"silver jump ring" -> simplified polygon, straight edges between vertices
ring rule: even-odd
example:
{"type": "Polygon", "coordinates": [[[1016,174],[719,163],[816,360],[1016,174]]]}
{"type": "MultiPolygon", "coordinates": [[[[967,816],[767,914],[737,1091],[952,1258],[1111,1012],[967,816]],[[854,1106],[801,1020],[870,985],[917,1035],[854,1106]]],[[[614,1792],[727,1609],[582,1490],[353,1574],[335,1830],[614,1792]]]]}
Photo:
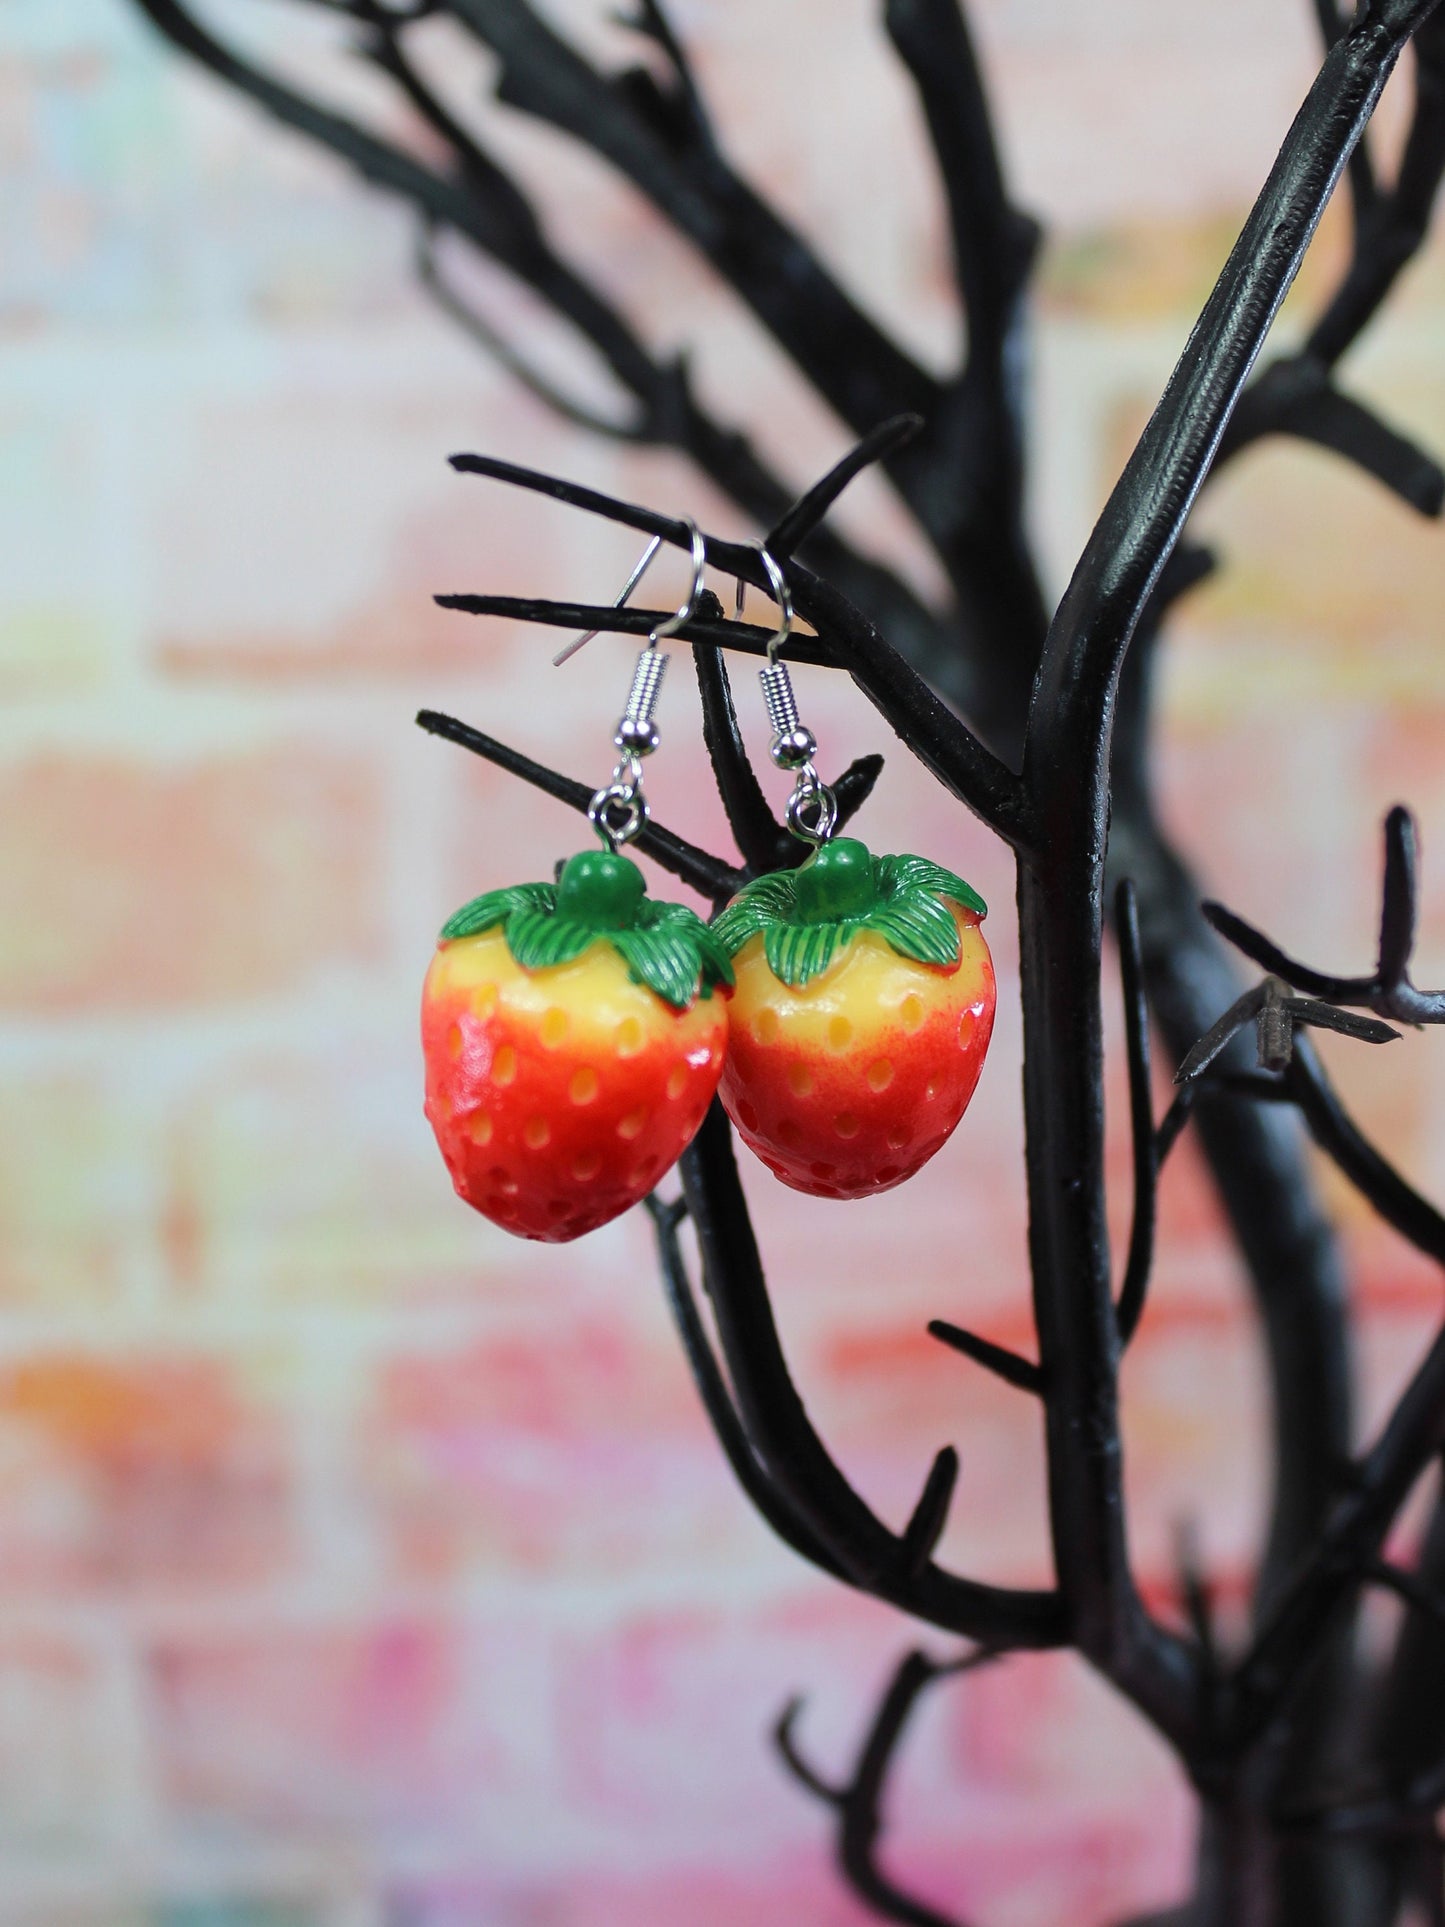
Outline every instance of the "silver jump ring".
{"type": "Polygon", "coordinates": [[[639,788],[628,782],[615,780],[592,796],[588,809],[589,820],[613,853],[639,835],[649,816],[649,807],[639,788]]]}
{"type": "Polygon", "coordinates": [[[838,811],[835,797],[831,789],[814,776],[811,781],[800,780],[788,800],[785,812],[789,829],[801,840],[820,845],[828,841],[836,825],[838,811]]]}

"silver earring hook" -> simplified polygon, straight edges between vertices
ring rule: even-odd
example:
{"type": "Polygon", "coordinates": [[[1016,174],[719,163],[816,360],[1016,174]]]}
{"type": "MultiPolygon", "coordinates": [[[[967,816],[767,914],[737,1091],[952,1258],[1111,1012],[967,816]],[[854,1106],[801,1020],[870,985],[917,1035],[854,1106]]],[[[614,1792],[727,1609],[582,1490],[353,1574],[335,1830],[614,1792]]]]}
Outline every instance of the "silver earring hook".
{"type": "MultiPolygon", "coordinates": [[[[622,757],[613,770],[611,780],[592,796],[587,815],[605,843],[614,854],[641,833],[650,813],[642,784],[642,760],[658,747],[659,733],[653,717],[670,655],[659,646],[693,617],[701,600],[706,564],[706,544],[695,522],[688,518],[693,571],[689,594],[673,615],[656,624],[638,655],[626,707],[612,739],[622,757]]],[[[654,537],[616,605],[620,607],[659,549],[662,537],[654,537]]],[[[557,660],[563,660],[591,638],[585,635],[569,646],[557,660]]]]}
{"type": "MultiPolygon", "coordinates": [[[[765,665],[758,674],[773,735],[769,754],[777,766],[794,774],[794,787],[786,807],[786,821],[792,834],[815,847],[827,842],[836,827],[838,811],[835,793],[819,778],[813,759],[817,745],[812,732],[801,724],[789,667],[777,657],[793,630],[793,604],[781,567],[763,542],[754,541],[779,609],[779,625],[767,643],[765,665]]],[[[734,619],[741,616],[745,594],[744,580],[738,577],[734,619]]]]}
{"type": "MultiPolygon", "coordinates": [[[[762,562],[779,609],[779,626],[767,644],[767,661],[770,668],[775,664],[777,653],[792,635],[794,616],[791,595],[781,568],[763,542],[753,539],[747,545],[756,549],[762,562]]],[[[740,619],[744,606],[746,586],[743,577],[738,577],[733,618],[740,619]]]]}
{"type": "MultiPolygon", "coordinates": [[[[693,575],[688,596],[670,619],[658,625],[648,636],[648,645],[652,646],[672,635],[695,615],[702,591],[706,566],[706,548],[704,539],[695,521],[690,517],[684,518],[689,529],[693,575]]],[[[663,543],[662,535],[653,535],[612,606],[617,609],[624,606],[657,555],[663,543]]],[[[595,628],[576,637],[553,657],[553,666],[561,666],[601,632],[595,628]]]]}
{"type": "Polygon", "coordinates": [[[684,518],[690,534],[693,573],[688,595],[673,616],[653,629],[648,638],[649,645],[654,646],[662,640],[671,637],[695,615],[702,594],[706,564],[706,545],[697,523],[690,517],[684,518]]]}
{"type": "MultiPolygon", "coordinates": [[[[615,609],[624,606],[646,572],[662,545],[662,536],[654,535],[612,605],[615,609]]],[[[594,628],[576,637],[562,648],[552,659],[553,666],[561,666],[601,632],[594,628]]]]}

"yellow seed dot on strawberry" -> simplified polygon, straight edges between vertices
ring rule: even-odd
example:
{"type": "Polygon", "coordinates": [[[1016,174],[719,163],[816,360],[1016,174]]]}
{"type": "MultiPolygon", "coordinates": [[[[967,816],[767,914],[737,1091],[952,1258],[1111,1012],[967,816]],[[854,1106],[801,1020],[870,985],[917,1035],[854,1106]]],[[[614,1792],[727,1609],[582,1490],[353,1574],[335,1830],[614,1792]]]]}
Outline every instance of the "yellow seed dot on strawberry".
{"type": "Polygon", "coordinates": [[[769,1047],[776,1042],[780,1031],[780,1021],[777,1014],[773,1009],[765,1007],[758,1012],[752,1026],[754,1035],[759,1043],[769,1047]]]}
{"type": "Polygon", "coordinates": [[[589,1104],[597,1097],[599,1089],[599,1080],[597,1072],[591,1066],[582,1066],[573,1074],[568,1087],[569,1100],[575,1105],[582,1106],[589,1104]]]}
{"type": "Polygon", "coordinates": [[[837,1051],[845,1050],[853,1040],[853,1026],[847,1018],[835,1015],[828,1023],[828,1042],[831,1048],[837,1051]]]}
{"type": "Polygon", "coordinates": [[[922,998],[915,993],[910,993],[903,998],[900,1007],[900,1016],[905,1029],[915,1033],[923,1024],[926,1014],[926,1009],[922,998]]]}
{"type": "Polygon", "coordinates": [[[544,1014],[539,1027],[539,1034],[543,1046],[549,1049],[555,1049],[563,1042],[567,1035],[569,1027],[568,1013],[553,1005],[544,1014]]]}
{"type": "Polygon", "coordinates": [[[788,1067],[787,1082],[792,1093],[800,1097],[809,1095],[813,1089],[814,1081],[810,1069],[802,1062],[795,1062],[788,1067]]]}
{"type": "Polygon", "coordinates": [[[490,1142],[493,1134],[493,1121],[489,1114],[483,1110],[477,1110],[467,1121],[467,1132],[472,1142],[478,1145],[485,1145],[490,1142]]]}
{"type": "Polygon", "coordinates": [[[517,1071],[517,1059],[515,1049],[510,1045],[503,1044],[495,1053],[492,1065],[492,1080],[499,1086],[509,1086],[515,1079],[517,1071]]]}
{"type": "Polygon", "coordinates": [[[682,1095],[688,1082],[686,1067],[677,1064],[670,1072],[665,1087],[667,1097],[674,1100],[682,1095]]]}
{"type": "Polygon", "coordinates": [[[614,1035],[615,1048],[619,1056],[626,1057],[635,1055],[643,1049],[645,1042],[645,1033],[641,1023],[636,1017],[627,1017],[617,1025],[614,1035]]]}
{"type": "Polygon", "coordinates": [[[535,1150],[543,1149],[551,1141],[551,1129],[546,1119],[540,1116],[534,1116],[526,1121],[523,1132],[523,1139],[528,1148],[535,1150]]]}
{"type": "Polygon", "coordinates": [[[638,1107],[626,1115],[617,1125],[617,1135],[625,1140],[632,1140],[639,1136],[645,1126],[647,1119],[647,1113],[645,1107],[638,1107]]]}
{"type": "Polygon", "coordinates": [[[889,1087],[894,1078],[894,1069],[890,1060],[886,1058],[876,1059],[868,1068],[865,1079],[874,1092],[881,1092],[889,1087]]]}

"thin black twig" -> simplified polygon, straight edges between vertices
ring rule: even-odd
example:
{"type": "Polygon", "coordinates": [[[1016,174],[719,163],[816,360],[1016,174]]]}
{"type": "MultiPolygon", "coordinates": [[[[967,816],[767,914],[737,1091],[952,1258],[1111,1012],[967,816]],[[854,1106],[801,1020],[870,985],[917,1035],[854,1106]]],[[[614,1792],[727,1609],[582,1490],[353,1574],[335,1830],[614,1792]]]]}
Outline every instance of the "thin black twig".
{"type": "Polygon", "coordinates": [[[960,1467],[959,1455],[953,1446],[944,1446],[937,1454],[914,1510],[903,1533],[901,1562],[905,1576],[911,1580],[931,1558],[946,1526],[960,1467]]]}
{"type": "Polygon", "coordinates": [[[1393,1593],[1408,1605],[1441,1625],[1445,1625],[1445,1599],[1415,1574],[1384,1559],[1374,1559],[1366,1562],[1361,1575],[1365,1581],[1393,1593]]]}
{"type": "Polygon", "coordinates": [[[902,1541],[879,1520],[848,1482],[813,1427],[792,1379],[782,1350],[746,1204],[737,1174],[727,1116],[716,1101],[678,1167],[702,1256],[703,1273],[741,1420],[755,1451],[779,1489],[857,1587],[889,1599],[935,1625],[994,1646],[1045,1647],[1057,1644],[1065,1631],[1056,1594],[987,1585],[950,1574],[931,1562],[905,1581],[902,1541]]]}
{"type": "Polygon", "coordinates": [[[1042,1397],[1045,1389],[1043,1373],[1039,1365],[1006,1348],[945,1320],[935,1319],[928,1323],[929,1335],[976,1362],[1011,1386],[1042,1397]]]}
{"type": "Polygon", "coordinates": [[[740,1487],[763,1519],[788,1546],[830,1575],[840,1576],[837,1564],[790,1507],[754,1454],[711,1346],[700,1316],[677,1229],[687,1213],[683,1199],[666,1202],[653,1192],[644,1201],[654,1225],[666,1295],[701,1401],[740,1487]]]}
{"type": "Polygon", "coordinates": [[[1445,1022],[1445,993],[1417,991],[1407,972],[1418,922],[1417,841],[1413,818],[1406,808],[1395,806],[1385,820],[1379,957],[1376,970],[1371,976],[1349,977],[1327,974],[1291,958],[1269,938],[1219,903],[1206,902],[1202,908],[1210,923],[1237,948],[1279,978],[1326,1004],[1367,1007],[1381,1016],[1412,1025],[1445,1022]]]}
{"type": "Polygon", "coordinates": [[[1132,880],[1123,879],[1116,892],[1115,930],[1118,943],[1126,1030],[1134,1183],[1132,1224],[1125,1273],[1115,1306],[1120,1346],[1128,1346],[1142,1318],[1153,1261],[1157,1214],[1159,1140],[1154,1127],[1148,1011],[1144,988],[1136,895],[1132,880]]]}
{"type": "MultiPolygon", "coordinates": [[[[756,875],[777,867],[786,844],[795,842],[775,817],[754,772],[742,738],[726,667],[720,649],[695,643],[693,657],[702,705],[703,737],[730,829],[748,870],[756,875]]],[[[721,609],[711,597],[713,609],[720,617],[721,609]]]]}
{"type": "Polygon", "coordinates": [[[848,1782],[832,1785],[808,1763],[797,1743],[796,1727],[806,1702],[800,1696],[788,1701],[774,1729],[774,1739],[784,1763],[806,1789],[836,1812],[838,1818],[837,1851],[842,1870],[855,1891],[880,1915],[910,1927],[962,1927],[955,1917],[945,1916],[904,1892],[879,1867],[878,1850],[884,1827],[883,1804],[890,1770],[910,1719],[927,1689],[941,1680],[978,1669],[1000,1656],[987,1647],[955,1661],[939,1662],[919,1650],[908,1653],[895,1670],[873,1718],[848,1782]]]}
{"type": "MultiPolygon", "coordinates": [[[[415,718],[418,726],[477,755],[585,814],[595,791],[552,770],[456,718],[424,708],[415,718]]],[[[744,879],[739,871],[661,826],[648,823],[637,839],[636,847],[693,888],[716,901],[733,895],[744,879]]]]}
{"type": "Polygon", "coordinates": [[[790,508],[768,533],[765,545],[778,563],[785,561],[807,540],[854,478],[868,467],[883,460],[913,439],[924,424],[921,416],[908,413],[888,419],[864,437],[790,508]]]}

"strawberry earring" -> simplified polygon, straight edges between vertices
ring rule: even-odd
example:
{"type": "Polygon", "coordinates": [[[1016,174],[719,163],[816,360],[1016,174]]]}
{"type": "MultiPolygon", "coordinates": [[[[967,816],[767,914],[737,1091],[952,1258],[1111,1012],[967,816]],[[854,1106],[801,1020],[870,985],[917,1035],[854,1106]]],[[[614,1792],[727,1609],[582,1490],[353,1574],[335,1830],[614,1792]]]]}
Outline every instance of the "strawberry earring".
{"type": "MultiPolygon", "coordinates": [[[[601,844],[562,863],[556,883],[529,883],[490,891],[464,906],[445,924],[423,988],[422,1023],[427,1115],[458,1194],[491,1221],[523,1237],[567,1242],[611,1220],[646,1195],[695,1134],[719,1081],[726,1045],[732,965],[714,933],[690,908],[648,898],[642,871],[621,851],[641,833],[649,815],[641,764],[659,743],[654,714],[668,658],[658,645],[694,615],[704,582],[705,548],[697,526],[691,524],[693,573],[690,594],[674,616],[654,628],[637,660],[628,701],[612,740],[620,755],[610,780],[592,798],[587,812],[601,844]]],[[[661,547],[655,536],[617,600],[624,603],[661,547]]],[[[589,633],[560,653],[561,662],[591,638],[589,633]]]]}
{"type": "Polygon", "coordinates": [[[987,906],[964,880],[924,857],[873,856],[857,838],[835,837],[837,802],[814,768],[815,738],[801,723],[789,671],[778,655],[792,632],[793,611],[783,572],[764,546],[757,545],[780,615],[759,680],[772,729],[771,758],[795,777],[786,812],[788,828],[814,851],[798,868],[764,875],[745,885],[712,926],[733,962],[736,981],[720,1097],[742,1138],[785,1184],[817,1196],[854,1199],[890,1189],[916,1172],[948,1139],[972,1097],[991,1035],[996,993],[990,954],[979,926],[987,906]]]}

